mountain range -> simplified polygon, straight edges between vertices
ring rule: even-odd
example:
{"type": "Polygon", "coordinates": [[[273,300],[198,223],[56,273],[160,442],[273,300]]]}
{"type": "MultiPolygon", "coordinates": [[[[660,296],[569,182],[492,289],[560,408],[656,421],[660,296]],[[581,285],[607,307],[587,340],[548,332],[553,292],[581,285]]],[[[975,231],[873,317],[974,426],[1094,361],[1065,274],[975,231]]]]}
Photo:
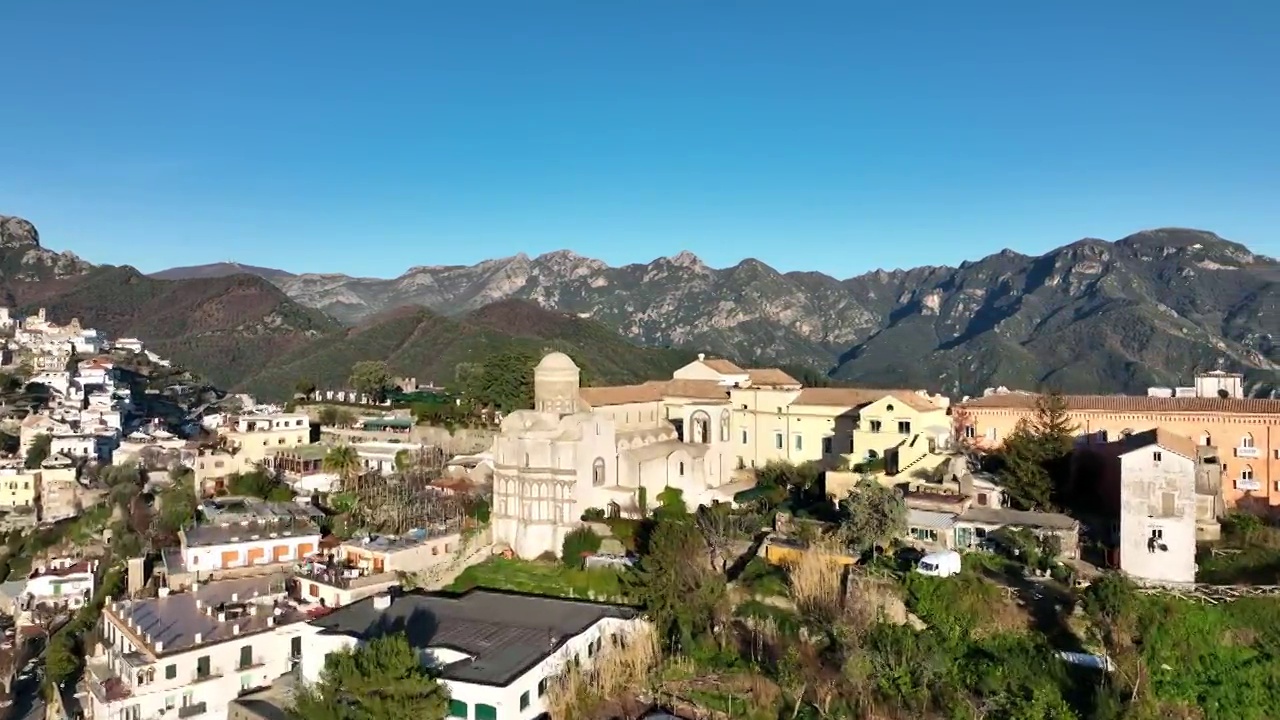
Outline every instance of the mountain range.
{"type": "MultiPolygon", "coordinates": [[[[295,274],[273,270],[258,272],[296,301],[351,325],[400,306],[421,306],[446,316],[460,316],[501,299],[520,299],[596,321],[643,345],[680,347],[765,363],[814,368],[838,380],[870,385],[923,387],[955,393],[976,393],[986,387],[1055,388],[1073,392],[1143,392],[1151,385],[1185,384],[1196,370],[1220,367],[1245,371],[1254,388],[1273,386],[1280,363],[1280,263],[1208,231],[1164,227],[1134,234],[1112,242],[1088,237],[1037,256],[1006,250],[957,267],[931,266],[869,273],[842,280],[817,272],[780,272],[752,258],[726,269],[713,269],[689,252],[616,268],[565,250],[530,258],[523,254],[467,266],[419,266],[394,279],[359,278],[336,274],[295,274]]],[[[219,265],[165,270],[169,279],[248,271],[245,265],[219,265]]]]}
{"type": "Polygon", "coordinates": [[[448,383],[459,365],[494,352],[562,349],[581,359],[595,382],[627,382],[662,376],[699,351],[755,365],[778,364],[807,379],[974,394],[987,387],[1055,388],[1070,392],[1144,392],[1148,386],[1186,383],[1195,370],[1219,367],[1244,371],[1254,390],[1270,392],[1280,366],[1280,263],[1207,231],[1171,228],[1144,231],[1113,242],[1085,238],[1035,257],[1008,250],[956,267],[930,266],[837,279],[817,272],[780,272],[752,258],[725,269],[713,269],[689,252],[617,268],[567,251],[490,260],[471,266],[421,266],[391,280],[302,273],[231,263],[175,268],[148,276],[131,267],[95,266],[72,254],[45,249],[34,226],[21,218],[0,216],[0,301],[22,313],[43,306],[61,323],[74,316],[115,336],[137,335],[158,351],[226,386],[278,397],[300,379],[339,385],[356,359],[384,359],[399,374],[448,383]]]}

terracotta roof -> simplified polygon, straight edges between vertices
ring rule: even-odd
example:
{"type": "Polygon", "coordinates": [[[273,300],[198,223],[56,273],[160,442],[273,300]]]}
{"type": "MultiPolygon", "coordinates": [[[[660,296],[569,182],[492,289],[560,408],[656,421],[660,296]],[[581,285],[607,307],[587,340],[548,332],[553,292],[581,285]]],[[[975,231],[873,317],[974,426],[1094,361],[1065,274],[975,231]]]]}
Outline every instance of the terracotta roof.
{"type": "Polygon", "coordinates": [[[670,397],[728,401],[728,389],[715,381],[703,380],[669,380],[667,381],[652,381],[637,385],[580,388],[579,394],[582,400],[593,407],[660,401],[665,398],[670,397]]]}
{"type": "Polygon", "coordinates": [[[1192,439],[1164,429],[1156,428],[1141,432],[1135,433],[1119,441],[1123,448],[1124,453],[1130,452],[1155,445],[1193,460],[1197,460],[1197,445],[1192,439]]]}
{"type": "MultiPolygon", "coordinates": [[[[1080,411],[1119,412],[1219,413],[1256,414],[1280,414],[1280,400],[1253,398],[1191,398],[1114,395],[1063,395],[1068,409],[1080,411]]],[[[971,399],[962,403],[961,407],[968,409],[1033,409],[1039,395],[1030,393],[1006,393],[971,399]]]]}
{"type": "Polygon", "coordinates": [[[773,368],[754,368],[746,370],[750,383],[754,386],[787,386],[791,385],[798,386],[802,384],[787,373],[779,369],[773,368]]]}
{"type": "Polygon", "coordinates": [[[718,358],[707,358],[700,361],[703,364],[718,373],[725,375],[739,375],[747,372],[729,360],[718,358]]]}
{"type": "Polygon", "coordinates": [[[936,403],[912,391],[899,389],[850,388],[828,387],[826,388],[806,388],[790,403],[794,405],[829,406],[860,408],[888,396],[892,397],[914,409],[923,411],[941,409],[936,403]]]}

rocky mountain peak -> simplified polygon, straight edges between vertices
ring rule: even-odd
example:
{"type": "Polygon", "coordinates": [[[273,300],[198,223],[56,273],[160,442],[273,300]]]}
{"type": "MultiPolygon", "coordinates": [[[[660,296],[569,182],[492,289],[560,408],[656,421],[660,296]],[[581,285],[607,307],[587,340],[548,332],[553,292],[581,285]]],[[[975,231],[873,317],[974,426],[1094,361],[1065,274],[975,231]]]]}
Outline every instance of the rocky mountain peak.
{"type": "Polygon", "coordinates": [[[671,264],[692,269],[702,269],[706,267],[700,258],[695,254],[687,250],[683,250],[675,255],[666,258],[671,264]]]}
{"type": "Polygon", "coordinates": [[[0,215],[0,248],[16,249],[21,248],[27,249],[40,248],[38,231],[33,224],[24,218],[0,215]]]}

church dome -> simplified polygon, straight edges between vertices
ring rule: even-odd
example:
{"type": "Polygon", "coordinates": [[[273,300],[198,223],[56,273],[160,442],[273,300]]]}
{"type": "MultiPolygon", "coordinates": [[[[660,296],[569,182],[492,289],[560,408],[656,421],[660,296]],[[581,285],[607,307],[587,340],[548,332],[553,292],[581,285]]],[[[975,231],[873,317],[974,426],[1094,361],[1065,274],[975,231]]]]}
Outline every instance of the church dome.
{"type": "Polygon", "coordinates": [[[560,352],[553,352],[544,356],[538,364],[536,370],[568,371],[576,371],[580,369],[569,356],[560,352]]]}

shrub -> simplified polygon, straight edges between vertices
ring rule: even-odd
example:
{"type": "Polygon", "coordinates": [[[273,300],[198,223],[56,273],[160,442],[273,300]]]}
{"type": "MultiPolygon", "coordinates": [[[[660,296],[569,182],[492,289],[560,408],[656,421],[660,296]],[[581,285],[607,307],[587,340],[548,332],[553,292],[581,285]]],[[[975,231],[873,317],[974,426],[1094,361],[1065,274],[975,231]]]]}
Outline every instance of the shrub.
{"type": "Polygon", "coordinates": [[[593,554],[598,551],[602,543],[602,538],[590,528],[581,527],[567,534],[563,542],[561,558],[565,565],[574,568],[581,566],[584,557],[593,554]]]}
{"type": "Polygon", "coordinates": [[[587,522],[602,522],[607,518],[604,509],[592,507],[594,508],[589,508],[582,514],[581,519],[587,522]]]}

